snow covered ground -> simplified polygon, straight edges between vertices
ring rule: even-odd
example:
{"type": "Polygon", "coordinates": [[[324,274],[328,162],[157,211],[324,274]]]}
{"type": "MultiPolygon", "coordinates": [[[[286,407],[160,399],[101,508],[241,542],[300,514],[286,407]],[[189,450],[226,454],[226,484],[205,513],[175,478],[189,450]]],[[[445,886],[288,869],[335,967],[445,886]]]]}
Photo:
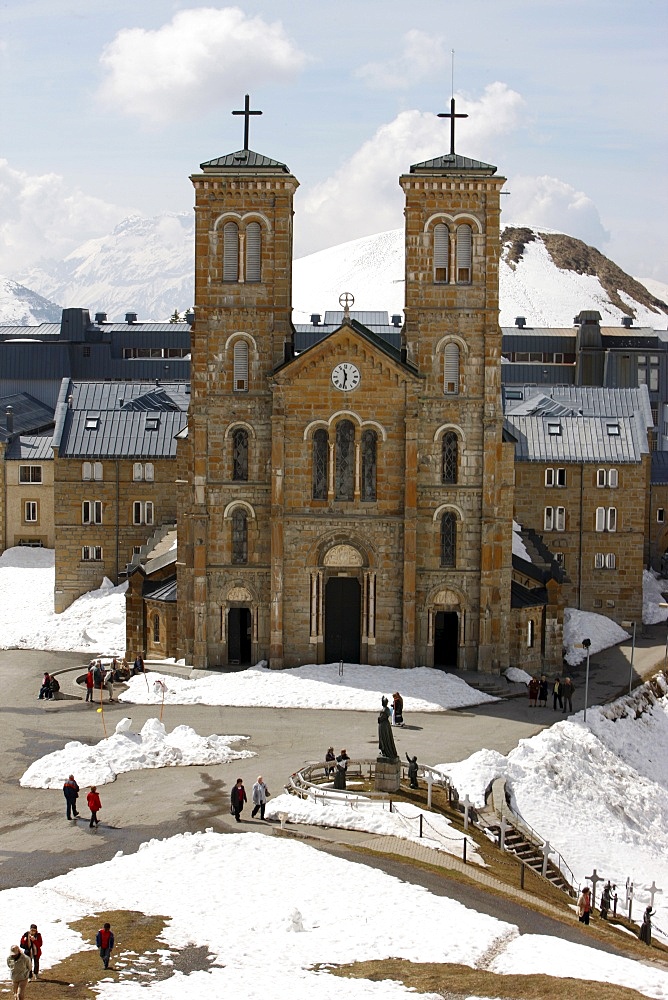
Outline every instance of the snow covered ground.
{"type": "Polygon", "coordinates": [[[617,885],[622,901],[627,878],[634,882],[634,915],[637,920],[650,900],[648,889],[653,880],[663,891],[655,897],[655,929],[668,941],[668,694],[668,685],[660,673],[653,683],[648,682],[608,706],[588,709],[586,724],[580,712],[521,742],[506,756],[484,748],[462,762],[441,764],[438,768],[448,774],[462,797],[467,793],[475,804],[483,804],[485,788],[497,777],[505,776],[513,808],[563,855],[580,883],[594,870],[617,885]]]}
{"type": "Polygon", "coordinates": [[[249,739],[248,736],[199,736],[190,726],[178,725],[171,733],[167,733],[164,725],[156,718],[148,719],[138,734],[131,731],[132,720],[124,717],[117,725],[113,735],[92,746],[73,741],[66,744],[63,749],[49,754],[34,762],[21,777],[20,784],[24,787],[61,789],[68,775],[73,772],[79,785],[102,785],[114,781],[118,774],[134,770],[163,767],[219,764],[255,756],[255,752],[232,748],[231,744],[249,739]]]}
{"type": "MultiPolygon", "coordinates": [[[[385,693],[391,701],[393,691],[400,690],[404,699],[404,715],[407,720],[409,712],[435,712],[497,701],[495,697],[473,689],[459,677],[431,668],[399,669],[388,667],[344,663],[343,674],[339,675],[339,663],[332,663],[274,671],[262,664],[235,673],[209,674],[193,679],[162,675],[151,670],[151,679],[158,677],[165,682],[164,704],[201,704],[246,707],[251,706],[372,711],[380,708],[381,693],[385,693]]],[[[119,701],[140,704],[161,704],[164,692],[147,685],[143,677],[138,675],[129,680],[127,689],[119,697],[119,701]]]]}
{"type": "Polygon", "coordinates": [[[0,892],[0,931],[7,942],[31,922],[36,922],[45,938],[44,970],[73,953],[89,949],[92,970],[100,967],[97,953],[67,924],[86,915],[111,910],[136,910],[169,918],[161,936],[165,948],[158,961],[171,962],[167,950],[194,945],[207,947],[214,961],[209,971],[157,981],[137,973],[141,966],[122,952],[132,948],[132,939],[120,943],[112,959],[119,982],[107,977],[98,987],[101,1000],[164,1000],[230,996],[251,1000],[289,1000],[307,996],[312,1000],[396,1000],[416,995],[399,984],[342,979],[308,969],[317,963],[334,964],[395,957],[414,962],[462,963],[471,967],[521,974],[534,971],[619,983],[656,998],[668,998],[668,972],[545,936],[519,935],[516,927],[364,865],[330,856],[302,843],[252,834],[219,835],[209,831],[145,843],[135,855],[116,857],[97,866],[75,870],[31,888],[17,888],[0,892]]]}

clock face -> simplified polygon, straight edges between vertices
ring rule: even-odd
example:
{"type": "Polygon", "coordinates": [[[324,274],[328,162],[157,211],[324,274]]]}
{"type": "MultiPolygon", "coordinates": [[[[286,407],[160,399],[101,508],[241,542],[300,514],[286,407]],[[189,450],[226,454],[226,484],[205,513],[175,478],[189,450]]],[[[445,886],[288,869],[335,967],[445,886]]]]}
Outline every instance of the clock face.
{"type": "Polygon", "coordinates": [[[341,362],[333,368],[331,377],[334,387],[345,392],[353,390],[359,385],[361,377],[359,369],[352,362],[341,362]]]}

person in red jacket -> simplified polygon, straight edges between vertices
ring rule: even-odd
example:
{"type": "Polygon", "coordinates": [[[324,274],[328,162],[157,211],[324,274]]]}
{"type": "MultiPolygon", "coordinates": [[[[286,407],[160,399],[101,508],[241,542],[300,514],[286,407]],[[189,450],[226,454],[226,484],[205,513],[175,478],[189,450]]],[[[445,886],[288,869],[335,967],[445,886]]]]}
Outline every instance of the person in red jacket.
{"type": "Polygon", "coordinates": [[[101,808],[101,801],[95,785],[92,785],[87,796],[87,802],[92,815],[89,824],[90,828],[99,826],[99,821],[97,818],[97,813],[101,808]]]}
{"type": "Polygon", "coordinates": [[[32,965],[32,969],[29,975],[30,980],[39,978],[39,966],[42,949],[42,937],[37,928],[37,924],[31,924],[30,929],[23,934],[20,941],[21,948],[31,961],[32,965]]]}
{"type": "Polygon", "coordinates": [[[88,671],[85,678],[86,694],[85,702],[94,703],[94,691],[95,683],[93,671],[93,664],[91,663],[88,668],[88,671]]]}
{"type": "Polygon", "coordinates": [[[96,938],[96,944],[99,950],[100,956],[103,960],[104,968],[108,970],[111,953],[115,943],[114,933],[111,930],[111,925],[107,921],[97,933],[96,938]]]}

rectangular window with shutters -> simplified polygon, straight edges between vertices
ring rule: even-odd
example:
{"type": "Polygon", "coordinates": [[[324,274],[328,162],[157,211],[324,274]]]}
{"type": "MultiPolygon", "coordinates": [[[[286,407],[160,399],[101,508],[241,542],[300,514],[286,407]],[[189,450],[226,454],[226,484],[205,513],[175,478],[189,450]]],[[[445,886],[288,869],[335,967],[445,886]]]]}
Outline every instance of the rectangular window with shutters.
{"type": "Polygon", "coordinates": [[[459,394],[460,362],[460,354],[458,345],[454,343],[449,343],[445,345],[444,356],[444,394],[459,394]]]}
{"type": "Polygon", "coordinates": [[[595,553],[595,558],[594,565],[596,569],[600,569],[604,568],[605,562],[605,558],[603,553],[595,553]]]}
{"type": "Polygon", "coordinates": [[[456,240],[457,282],[466,284],[471,282],[472,262],[472,231],[469,225],[465,224],[457,227],[456,240]]]}
{"type": "Polygon", "coordinates": [[[435,224],[433,235],[434,259],[434,283],[447,283],[448,277],[449,232],[447,226],[442,223],[435,224]]]}
{"type": "Polygon", "coordinates": [[[611,569],[616,569],[616,553],[606,553],[606,568],[611,569]]]}
{"type": "Polygon", "coordinates": [[[261,281],[261,227],[257,222],[251,222],[246,228],[245,238],[246,256],[245,279],[247,283],[256,283],[261,281]]]}
{"type": "Polygon", "coordinates": [[[233,366],[234,392],[244,392],[248,390],[248,346],[246,342],[242,340],[237,340],[234,345],[233,352],[233,366]]]}

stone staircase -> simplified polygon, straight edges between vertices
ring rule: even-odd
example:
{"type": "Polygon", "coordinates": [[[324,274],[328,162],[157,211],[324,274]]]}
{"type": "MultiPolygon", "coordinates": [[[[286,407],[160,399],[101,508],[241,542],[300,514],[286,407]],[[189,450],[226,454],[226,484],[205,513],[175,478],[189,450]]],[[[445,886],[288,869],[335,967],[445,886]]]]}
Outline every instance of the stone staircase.
{"type": "MultiPolygon", "coordinates": [[[[526,865],[537,874],[542,876],[543,860],[542,850],[525,836],[522,832],[507,824],[505,835],[505,849],[514,854],[526,865]]],[[[548,859],[547,869],[544,877],[555,887],[569,895],[573,895],[571,887],[557,866],[548,859]]],[[[488,830],[496,835],[499,843],[501,829],[500,824],[486,826],[488,830]]]]}

